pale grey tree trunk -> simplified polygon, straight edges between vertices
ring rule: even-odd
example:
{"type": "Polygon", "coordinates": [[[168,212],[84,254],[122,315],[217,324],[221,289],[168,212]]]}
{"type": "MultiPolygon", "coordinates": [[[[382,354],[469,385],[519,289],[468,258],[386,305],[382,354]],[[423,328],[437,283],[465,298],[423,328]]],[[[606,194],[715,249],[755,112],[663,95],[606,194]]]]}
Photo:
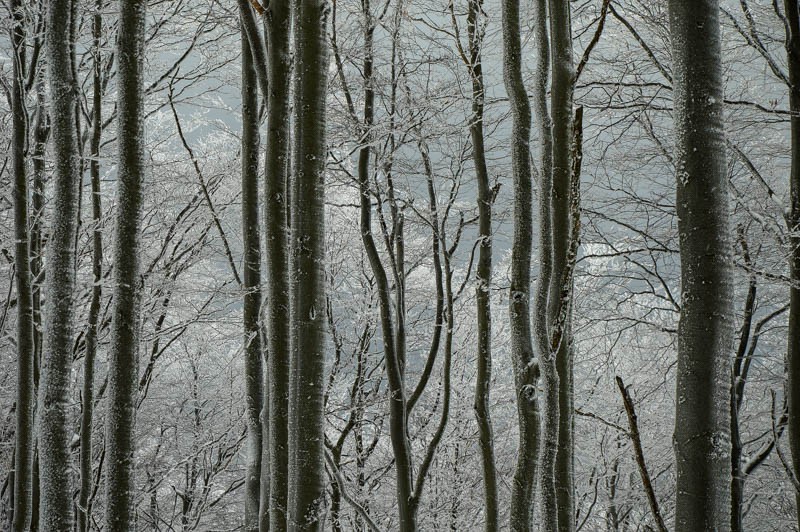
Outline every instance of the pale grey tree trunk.
{"type": "Polygon", "coordinates": [[[325,0],[295,0],[294,5],[294,45],[296,65],[294,96],[295,127],[292,176],[291,245],[291,285],[290,318],[292,322],[291,337],[289,427],[289,474],[288,515],[289,530],[322,530],[325,509],[324,430],[325,307],[324,234],[325,163],[326,159],[325,128],[328,59],[326,34],[329,6],[325,0]]]}
{"type": "Polygon", "coordinates": [[[11,150],[13,173],[14,227],[15,241],[15,267],[17,302],[17,352],[16,413],[13,500],[13,528],[15,532],[30,530],[32,510],[32,494],[34,434],[33,420],[34,406],[34,323],[29,246],[30,242],[28,227],[28,181],[26,169],[25,150],[27,135],[27,119],[24,101],[24,83],[26,58],[24,41],[26,36],[24,16],[21,0],[11,0],[13,69],[12,73],[11,100],[12,127],[11,150]]]}
{"type": "Polygon", "coordinates": [[[556,368],[558,375],[558,447],[555,466],[555,475],[558,515],[558,531],[571,532],[575,527],[574,488],[573,395],[573,356],[570,312],[572,295],[568,256],[571,240],[579,237],[571,233],[570,188],[573,165],[573,86],[575,74],[572,45],[570,3],[566,1],[550,0],[549,5],[551,47],[551,72],[552,160],[552,270],[548,303],[551,328],[560,314],[566,312],[559,343],[550,346],[554,351],[556,368]]]}
{"type": "Polygon", "coordinates": [[[102,19],[103,0],[98,0],[93,18],[93,45],[94,49],[92,109],[92,127],[90,143],[91,160],[90,165],[92,216],[92,273],[93,281],[85,342],[82,400],[81,414],[79,463],[80,473],[80,488],[77,506],[77,532],[88,532],[91,519],[89,503],[93,485],[92,462],[92,438],[94,399],[94,367],[97,349],[98,322],[102,292],[102,264],[103,256],[101,220],[102,216],[100,181],[100,146],[102,130],[102,63],[101,59],[102,19]]]}
{"type": "Polygon", "coordinates": [[[79,159],[75,125],[77,87],[72,75],[70,47],[70,20],[73,0],[53,0],[49,3],[47,22],[47,42],[53,146],[54,177],[53,214],[47,251],[46,272],[47,287],[45,331],[40,392],[39,437],[41,484],[41,508],[39,529],[56,532],[71,532],[73,526],[69,444],[71,431],[69,417],[69,390],[73,337],[72,308],[75,277],[73,244],[76,231],[77,193],[79,182],[79,159]]]}
{"type": "Polygon", "coordinates": [[[677,479],[675,531],[730,530],[730,412],[729,407],[730,357],[733,335],[733,257],[730,232],[723,116],[723,89],[718,0],[669,0],[669,11],[674,79],[674,117],[675,121],[678,225],[680,244],[682,297],[678,337],[678,357],[674,443],[677,479]]]}
{"type": "Polygon", "coordinates": [[[260,139],[259,132],[258,85],[252,54],[247,36],[242,32],[241,43],[242,75],[241,79],[242,117],[241,162],[243,256],[243,319],[247,439],[247,457],[245,487],[245,530],[250,531],[259,531],[259,516],[263,435],[260,417],[263,404],[263,387],[264,383],[261,334],[261,303],[260,272],[261,252],[258,207],[258,163],[260,139]]]}
{"type": "Polygon", "coordinates": [[[133,471],[135,400],[138,364],[139,291],[141,281],[139,276],[140,224],[144,170],[144,125],[142,84],[143,76],[145,13],[146,3],[135,0],[120,0],[119,33],[117,42],[118,106],[117,137],[118,147],[117,207],[116,236],[114,250],[114,284],[106,424],[106,507],[105,522],[107,530],[128,530],[133,528],[134,506],[134,476],[133,471]]]}
{"type": "MultiPolygon", "coordinates": [[[[504,80],[512,113],[511,152],[514,187],[514,227],[511,264],[511,284],[509,298],[509,316],[511,332],[511,349],[519,427],[519,445],[511,492],[510,529],[516,532],[529,532],[531,528],[533,500],[536,483],[536,473],[540,422],[537,392],[539,368],[533,349],[530,315],[530,278],[533,218],[532,207],[532,173],[530,144],[531,122],[531,109],[522,76],[522,56],[518,0],[503,0],[502,6],[504,80]]],[[[538,35],[537,43],[547,45],[538,35]]],[[[547,61],[547,54],[539,60],[547,61]]],[[[544,284],[546,298],[547,283],[544,284]]],[[[545,267],[549,261],[543,261],[545,267]]]]}
{"type": "MultiPolygon", "coordinates": [[[[793,471],[796,478],[800,478],[800,20],[798,0],[784,0],[785,15],[788,22],[787,58],[790,85],[791,141],[790,201],[787,223],[791,232],[789,266],[791,280],[787,359],[787,380],[786,384],[788,411],[789,445],[791,450],[793,471]]],[[[796,495],[796,508],[798,524],[800,524],[800,491],[796,495]]]]}

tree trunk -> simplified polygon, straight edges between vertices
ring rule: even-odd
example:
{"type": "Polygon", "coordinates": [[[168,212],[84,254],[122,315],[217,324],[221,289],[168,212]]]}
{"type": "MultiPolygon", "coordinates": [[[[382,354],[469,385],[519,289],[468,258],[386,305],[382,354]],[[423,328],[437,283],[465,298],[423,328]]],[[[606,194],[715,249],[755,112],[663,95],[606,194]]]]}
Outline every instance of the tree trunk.
{"type": "MultiPolygon", "coordinates": [[[[793,470],[796,478],[800,478],[800,19],[797,0],[784,0],[785,11],[789,32],[787,43],[787,59],[790,85],[791,135],[790,204],[787,222],[790,230],[790,249],[789,266],[791,282],[787,358],[787,380],[786,384],[788,408],[789,445],[791,450],[793,470]]],[[[796,508],[798,523],[800,525],[800,492],[796,492],[796,508]]]]}
{"type": "Polygon", "coordinates": [[[15,249],[15,268],[17,299],[17,366],[16,413],[13,500],[13,528],[15,532],[30,530],[32,508],[32,472],[34,440],[33,420],[34,406],[34,322],[30,262],[28,222],[28,188],[25,155],[27,135],[27,115],[24,104],[25,32],[24,14],[20,0],[11,0],[13,65],[11,95],[12,117],[12,148],[15,249]]]}
{"type": "Polygon", "coordinates": [[[730,361],[733,333],[733,257],[730,231],[726,168],[726,149],[723,127],[723,90],[718,0],[669,0],[669,15],[672,40],[677,176],[677,207],[682,279],[682,298],[678,337],[675,443],[677,486],[675,528],[677,532],[703,530],[730,530],[730,412],[729,407],[730,361]]]}
{"type": "Polygon", "coordinates": [[[117,44],[118,76],[118,156],[117,223],[114,253],[114,284],[112,326],[110,350],[106,434],[107,467],[106,472],[106,529],[111,530],[127,530],[133,527],[134,507],[133,502],[133,469],[135,402],[138,363],[139,291],[140,283],[139,270],[140,226],[144,164],[143,148],[144,128],[142,81],[143,77],[145,13],[146,3],[135,0],[120,0],[119,33],[117,44]]]}
{"type": "MultiPolygon", "coordinates": [[[[509,298],[509,316],[511,332],[511,347],[519,425],[519,450],[512,483],[510,518],[510,529],[516,532],[529,532],[532,528],[532,511],[537,472],[539,429],[539,412],[536,392],[539,378],[539,367],[533,351],[530,317],[530,276],[532,245],[532,175],[530,145],[531,111],[521,72],[522,57],[518,0],[503,0],[502,6],[504,81],[512,113],[512,128],[511,151],[514,186],[514,227],[511,264],[511,284],[509,298]]],[[[539,285],[543,289],[546,302],[547,283],[542,281],[542,275],[546,275],[549,258],[545,256],[542,261],[539,285]]],[[[541,46],[546,47],[546,41],[538,35],[540,65],[548,59],[541,55],[541,46]]]]}
{"type": "Polygon", "coordinates": [[[263,404],[263,372],[260,315],[261,308],[260,265],[261,258],[258,201],[259,118],[257,77],[247,36],[242,31],[241,40],[242,78],[242,130],[241,151],[242,223],[244,255],[243,260],[243,319],[247,437],[247,458],[245,488],[245,530],[258,532],[261,480],[262,448],[262,428],[260,417],[263,404]]]}
{"type": "Polygon", "coordinates": [[[85,342],[84,367],[80,435],[80,487],[77,511],[77,532],[88,532],[91,519],[89,500],[92,489],[92,422],[94,403],[94,366],[97,349],[98,321],[102,291],[102,262],[103,256],[101,218],[102,218],[99,162],[102,127],[102,99],[101,60],[102,16],[103,0],[98,0],[93,18],[93,39],[94,53],[92,130],[90,147],[91,153],[90,172],[92,199],[93,238],[92,261],[93,281],[85,342]]]}
{"type": "Polygon", "coordinates": [[[573,357],[571,327],[571,286],[567,287],[565,283],[571,284],[571,277],[568,273],[568,251],[572,240],[579,237],[571,232],[570,187],[573,168],[573,87],[575,72],[573,65],[570,6],[569,2],[551,0],[549,4],[551,40],[551,68],[552,74],[551,97],[552,132],[552,244],[553,256],[550,292],[548,302],[551,325],[561,313],[566,312],[561,337],[554,353],[558,380],[558,449],[555,466],[555,478],[558,514],[558,531],[569,532],[575,529],[574,485],[573,398],[573,357]]]}
{"type": "Polygon", "coordinates": [[[287,529],[289,472],[289,433],[290,332],[288,319],[290,303],[288,232],[287,219],[288,197],[286,183],[290,158],[290,96],[291,60],[289,48],[291,13],[290,4],[278,2],[271,5],[266,17],[267,66],[270,85],[267,97],[268,121],[265,163],[265,238],[267,249],[266,275],[267,297],[267,327],[269,355],[269,435],[268,444],[270,476],[269,512],[270,530],[280,532],[287,529]]]}
{"type": "Polygon", "coordinates": [[[328,61],[326,31],[329,6],[324,0],[297,0],[294,4],[294,37],[296,64],[294,95],[295,126],[291,228],[291,334],[289,442],[289,530],[322,530],[325,504],[324,433],[325,304],[324,179],[326,155],[325,124],[328,61]]]}
{"type": "Polygon", "coordinates": [[[73,0],[53,0],[48,4],[47,39],[51,111],[53,135],[54,188],[53,211],[46,265],[47,295],[42,377],[40,392],[40,437],[41,503],[40,528],[52,532],[71,532],[73,524],[73,508],[71,484],[69,443],[71,432],[69,417],[69,389],[72,358],[72,306],[75,277],[73,245],[76,231],[77,192],[79,181],[79,160],[75,126],[75,103],[77,87],[72,75],[70,47],[70,18],[73,0]]]}
{"type": "Polygon", "coordinates": [[[478,20],[482,12],[482,0],[469,0],[468,30],[470,53],[470,75],[472,82],[472,115],[470,125],[470,132],[472,144],[472,156],[475,167],[478,191],[479,235],[479,253],[477,267],[476,303],[478,344],[476,384],[474,402],[474,407],[479,433],[484,485],[484,523],[486,532],[492,532],[498,529],[497,477],[489,403],[492,361],[491,342],[491,293],[492,271],[492,194],[485,156],[483,122],[485,93],[481,59],[482,33],[478,20]]]}
{"type": "Polygon", "coordinates": [[[559,378],[556,367],[555,354],[551,352],[550,328],[555,320],[551,317],[552,282],[559,277],[554,271],[553,210],[553,139],[552,122],[547,101],[548,83],[550,71],[550,39],[547,22],[547,0],[537,0],[534,4],[534,24],[538,45],[536,70],[537,74],[534,104],[538,120],[540,143],[539,230],[540,273],[537,285],[534,336],[542,375],[544,396],[544,417],[542,422],[540,451],[538,457],[539,478],[541,493],[541,516],[544,526],[549,530],[557,530],[558,516],[555,471],[559,440],[559,411],[558,407],[559,387],[559,378]]]}

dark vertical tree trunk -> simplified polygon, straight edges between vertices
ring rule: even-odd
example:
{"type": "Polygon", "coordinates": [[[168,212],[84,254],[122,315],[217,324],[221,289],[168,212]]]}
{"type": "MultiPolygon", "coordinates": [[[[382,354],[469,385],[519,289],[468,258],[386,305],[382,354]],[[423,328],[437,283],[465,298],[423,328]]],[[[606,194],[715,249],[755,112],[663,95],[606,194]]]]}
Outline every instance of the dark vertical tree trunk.
{"type": "Polygon", "coordinates": [[[718,0],[670,0],[668,4],[672,42],[677,176],[677,207],[680,244],[682,298],[678,337],[675,443],[677,482],[675,529],[679,531],[730,530],[730,412],[729,408],[730,358],[733,334],[732,297],[733,293],[732,256],[726,170],[726,149],[723,126],[723,89],[718,0]]]}
{"type": "MultiPolygon", "coordinates": [[[[242,172],[246,171],[245,163],[257,173],[258,169],[257,158],[260,138],[258,130],[258,98],[254,92],[256,83],[260,86],[263,99],[271,111],[276,106],[270,100],[265,41],[259,28],[250,0],[239,0],[239,9],[242,37],[243,74],[242,83],[243,115],[243,131],[242,172]]],[[[270,451],[271,440],[270,389],[271,384],[269,366],[273,357],[268,355],[265,368],[263,358],[261,364],[261,408],[260,412],[261,452],[259,467],[258,508],[246,509],[246,526],[263,531],[270,530],[270,509],[272,477],[270,451]],[[252,515],[252,511],[257,511],[257,523],[253,522],[247,515],[252,515]]],[[[275,248],[276,243],[286,249],[286,234],[282,240],[270,239],[270,217],[273,212],[267,196],[264,215],[265,221],[268,291],[268,312],[274,300],[270,294],[270,270],[274,264],[281,265],[284,278],[288,267],[285,250],[281,255],[281,248],[275,248]],[[285,258],[272,261],[274,256],[282,256],[285,258]]],[[[288,352],[288,339],[285,343],[282,350],[279,343],[268,335],[287,327],[284,320],[276,325],[270,322],[270,313],[257,322],[260,336],[251,338],[258,343],[258,350],[263,357],[277,345],[278,356],[288,352]]],[[[271,176],[276,172],[269,169],[270,160],[268,155],[265,162],[266,179],[264,184],[269,188],[271,176]]],[[[255,486],[251,485],[247,488],[249,504],[256,504],[252,499],[255,486]]],[[[248,370],[248,378],[252,379],[256,370],[254,361],[250,358],[253,363],[248,370]]],[[[275,530],[285,530],[285,509],[282,514],[283,528],[276,526],[275,530]]],[[[255,382],[249,382],[250,390],[256,393],[255,382]]],[[[286,295],[288,291],[288,281],[281,292],[286,295]]],[[[262,294],[260,286],[258,292],[260,308],[262,294]]],[[[268,134],[267,143],[267,153],[269,154],[270,138],[268,134]]],[[[265,24],[267,28],[271,19],[269,14],[265,24]]],[[[275,121],[270,117],[269,122],[271,129],[275,121]]],[[[273,9],[280,10],[283,4],[279,4],[273,9]]],[[[256,346],[251,343],[247,346],[255,350],[256,346]]],[[[258,307],[257,320],[262,312],[258,307]]],[[[247,303],[255,308],[255,301],[247,303]]],[[[283,316],[288,315],[288,305],[283,316]]],[[[277,174],[286,174],[284,169],[277,174]]],[[[265,187],[265,197],[269,193],[265,187]]],[[[286,492],[285,483],[282,493],[286,492]]],[[[252,329],[252,323],[246,330],[252,329]]],[[[247,313],[252,315],[252,308],[247,313]]],[[[256,452],[251,448],[248,452],[256,452]]]]}
{"type": "MultiPolygon", "coordinates": [[[[791,450],[793,470],[796,478],[800,478],[800,20],[798,0],[783,0],[788,23],[787,50],[790,87],[791,137],[790,202],[787,224],[790,230],[790,249],[789,266],[791,282],[787,358],[787,381],[789,445],[791,450]]],[[[800,491],[796,495],[796,509],[798,522],[800,525],[800,491]]]]}
{"type": "Polygon", "coordinates": [[[106,430],[106,530],[129,530],[133,525],[133,469],[135,402],[138,363],[139,289],[141,281],[139,277],[140,226],[144,164],[143,148],[144,136],[143,95],[142,89],[144,53],[145,3],[137,0],[120,0],[119,31],[117,44],[118,76],[118,178],[117,201],[118,210],[114,254],[114,284],[106,430]]]}
{"type": "MultiPolygon", "coordinates": [[[[529,532],[531,528],[533,498],[536,482],[539,429],[539,411],[536,393],[539,377],[539,369],[533,350],[530,316],[530,277],[533,223],[532,204],[532,175],[530,145],[531,109],[522,76],[522,57],[518,0],[504,0],[502,5],[504,80],[512,113],[511,151],[514,187],[514,227],[511,264],[511,284],[509,298],[509,316],[511,332],[511,346],[519,427],[519,450],[512,483],[510,521],[510,529],[516,532],[529,532]]],[[[540,274],[539,286],[544,288],[545,302],[548,283],[543,281],[540,274]]],[[[538,34],[537,42],[546,47],[546,42],[538,34]]],[[[549,257],[542,261],[543,266],[549,265],[549,257]]],[[[547,61],[546,54],[538,60],[547,61]]]]}
{"type": "Polygon", "coordinates": [[[75,277],[73,244],[76,230],[77,195],[79,180],[79,158],[75,127],[75,105],[77,87],[72,75],[72,64],[70,50],[70,20],[73,0],[52,0],[48,5],[47,40],[51,111],[53,135],[54,188],[53,211],[46,265],[47,292],[42,384],[40,390],[40,434],[41,502],[40,529],[56,532],[70,532],[73,526],[69,444],[71,431],[69,420],[69,388],[72,357],[72,306],[75,277]]]}
{"type": "Polygon", "coordinates": [[[566,312],[561,338],[557,346],[553,346],[558,377],[558,450],[555,466],[555,474],[558,516],[558,531],[569,532],[575,529],[573,430],[573,357],[570,314],[571,302],[571,286],[566,288],[565,283],[572,284],[569,273],[568,252],[571,240],[579,237],[571,233],[571,180],[573,168],[573,87],[575,72],[573,65],[570,2],[550,0],[551,59],[552,82],[551,89],[552,141],[552,243],[553,255],[551,285],[548,303],[550,310],[550,320],[554,322],[561,313],[566,312]]]}
{"type": "MultiPolygon", "coordinates": [[[[290,303],[289,272],[289,243],[287,178],[290,161],[290,80],[291,72],[290,39],[291,7],[288,3],[278,2],[271,5],[266,17],[267,66],[270,83],[267,99],[268,119],[265,162],[265,238],[267,249],[266,275],[267,297],[267,327],[269,354],[269,438],[268,443],[270,478],[270,496],[269,509],[270,529],[274,532],[287,530],[289,471],[289,432],[290,332],[288,319],[290,303]]],[[[317,310],[323,314],[323,307],[317,310]]]]}
{"type": "Polygon", "coordinates": [[[260,417],[263,404],[263,371],[260,315],[261,309],[260,264],[261,260],[258,206],[259,126],[258,91],[257,78],[249,42],[243,31],[241,37],[242,79],[242,129],[241,150],[242,223],[244,255],[243,260],[243,313],[247,439],[247,458],[245,488],[245,530],[250,531],[259,531],[259,520],[262,452],[262,428],[260,417]]]}
{"type": "Polygon", "coordinates": [[[92,231],[92,267],[93,281],[85,342],[84,368],[80,434],[80,488],[77,509],[77,532],[88,532],[91,519],[89,500],[92,489],[92,422],[94,402],[94,366],[97,350],[98,321],[102,292],[102,263],[103,257],[101,221],[102,215],[99,160],[102,129],[102,98],[101,60],[102,16],[103,0],[98,0],[93,18],[93,40],[94,52],[92,129],[90,146],[91,156],[90,168],[92,211],[93,226],[92,231]]]}
{"type": "Polygon", "coordinates": [[[559,389],[559,378],[556,366],[555,354],[551,350],[550,331],[554,321],[551,299],[557,299],[551,292],[554,279],[558,279],[554,269],[553,212],[553,126],[547,99],[549,74],[551,69],[550,58],[550,35],[547,22],[548,9],[546,0],[537,0],[534,5],[535,29],[538,43],[536,88],[534,94],[534,107],[536,112],[540,139],[539,233],[540,273],[537,285],[534,336],[542,374],[544,397],[544,416],[542,422],[542,442],[538,460],[542,522],[548,530],[556,530],[558,525],[558,513],[555,472],[559,441],[559,411],[558,407],[559,389]]]}
{"type": "Polygon", "coordinates": [[[34,440],[33,420],[34,404],[34,325],[29,246],[28,218],[28,182],[26,169],[25,152],[27,136],[27,119],[24,101],[24,85],[26,55],[25,50],[25,23],[21,0],[13,0],[10,5],[13,25],[11,30],[13,61],[11,96],[12,116],[12,149],[15,251],[15,267],[17,302],[17,380],[13,502],[13,528],[15,532],[27,531],[30,527],[32,508],[32,471],[34,440]]]}
{"type": "Polygon", "coordinates": [[[491,293],[492,271],[492,205],[493,201],[485,155],[483,123],[485,94],[481,53],[483,34],[479,21],[482,11],[482,0],[470,0],[468,11],[468,30],[470,61],[469,69],[472,82],[472,112],[470,131],[478,192],[479,233],[479,252],[477,268],[476,302],[478,344],[476,385],[474,401],[474,407],[479,433],[484,485],[484,524],[486,532],[498,530],[497,477],[489,402],[491,381],[492,356],[491,345],[491,293]]]}
{"type": "Polygon", "coordinates": [[[289,444],[289,530],[322,530],[325,501],[324,440],[324,413],[325,321],[324,229],[325,163],[326,159],[325,128],[328,59],[326,31],[329,7],[325,0],[297,0],[294,4],[294,36],[296,67],[294,95],[295,129],[292,177],[291,246],[291,334],[289,444]]]}

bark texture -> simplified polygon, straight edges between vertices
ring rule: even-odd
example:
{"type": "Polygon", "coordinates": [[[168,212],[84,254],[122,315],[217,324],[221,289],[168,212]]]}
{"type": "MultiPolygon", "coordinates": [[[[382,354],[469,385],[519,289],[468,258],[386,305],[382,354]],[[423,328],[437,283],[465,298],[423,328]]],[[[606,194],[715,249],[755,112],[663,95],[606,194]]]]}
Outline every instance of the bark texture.
{"type": "Polygon", "coordinates": [[[117,46],[118,68],[118,174],[116,236],[114,251],[114,284],[111,341],[110,345],[106,434],[106,510],[105,521],[107,530],[128,530],[134,528],[133,457],[134,447],[135,397],[138,368],[139,291],[141,282],[139,277],[140,224],[144,170],[144,126],[142,82],[143,76],[145,12],[146,3],[135,0],[121,0],[117,46]]]}
{"type": "MultiPolygon", "coordinates": [[[[279,532],[287,528],[287,503],[289,479],[289,433],[290,332],[288,319],[290,302],[289,277],[289,232],[287,215],[289,196],[286,185],[290,156],[290,88],[291,63],[290,50],[290,5],[286,3],[273,3],[265,15],[267,51],[267,67],[270,84],[267,96],[268,120],[265,162],[265,218],[267,314],[266,318],[269,350],[269,435],[270,485],[269,506],[270,530],[279,532]]],[[[324,307],[317,307],[322,317],[324,307]]]]}
{"type": "Polygon", "coordinates": [[[47,29],[47,43],[53,146],[53,211],[46,265],[47,293],[45,313],[46,317],[40,392],[39,446],[41,485],[40,529],[55,532],[71,532],[73,525],[73,509],[71,483],[69,442],[71,433],[69,405],[69,391],[73,336],[74,240],[76,232],[77,194],[80,177],[78,148],[75,125],[77,88],[73,75],[69,43],[71,39],[70,22],[73,0],[52,0],[48,6],[47,29]]]}
{"type": "Polygon", "coordinates": [[[247,456],[245,490],[245,530],[257,531],[259,527],[262,451],[262,426],[260,417],[263,404],[263,370],[260,315],[261,309],[260,271],[261,253],[258,207],[258,162],[260,138],[259,134],[257,77],[247,36],[242,31],[241,42],[242,74],[242,133],[241,146],[242,228],[244,253],[242,282],[243,298],[243,319],[247,439],[247,456]]]}
{"type": "Polygon", "coordinates": [[[733,331],[733,297],[732,255],[726,170],[726,148],[723,127],[723,87],[720,48],[719,2],[715,0],[669,0],[669,9],[674,79],[674,113],[676,142],[677,206],[681,264],[682,297],[678,336],[677,401],[674,440],[677,476],[675,530],[730,530],[730,424],[729,393],[733,331]]]}
{"type": "Polygon", "coordinates": [[[571,231],[571,180],[573,169],[573,88],[575,74],[572,46],[570,2],[550,0],[549,4],[551,43],[551,104],[553,153],[552,160],[552,274],[550,280],[549,319],[553,328],[560,315],[564,315],[563,322],[556,327],[563,331],[552,331],[561,338],[552,348],[558,376],[558,444],[555,467],[556,500],[558,511],[558,531],[569,532],[575,529],[574,480],[573,401],[573,356],[570,313],[572,296],[569,251],[572,240],[579,237],[571,231]]]}
{"type": "Polygon", "coordinates": [[[477,268],[476,302],[478,343],[476,385],[474,403],[474,409],[478,426],[484,486],[484,527],[487,532],[498,530],[497,472],[495,464],[493,436],[489,405],[492,369],[491,332],[492,230],[492,193],[486,160],[483,125],[484,113],[484,85],[481,50],[483,38],[483,28],[480,23],[483,1],[471,0],[468,9],[468,32],[470,60],[469,66],[472,83],[472,115],[470,125],[470,133],[473,151],[472,155],[477,180],[479,225],[478,234],[480,241],[477,268]]]}
{"type": "MultiPolygon", "coordinates": [[[[522,76],[521,63],[522,57],[518,0],[503,0],[502,7],[504,79],[512,114],[511,151],[514,187],[514,227],[511,264],[511,282],[509,302],[509,315],[511,331],[511,346],[519,427],[519,449],[511,489],[510,529],[516,532],[527,532],[531,530],[533,497],[536,484],[539,431],[539,411],[537,393],[539,377],[539,365],[533,351],[530,311],[530,279],[533,217],[532,208],[532,174],[530,145],[531,121],[531,109],[522,76]]],[[[542,61],[547,65],[547,54],[541,55],[541,47],[547,44],[537,33],[539,67],[542,61]]],[[[547,284],[541,280],[550,259],[542,260],[539,287],[544,287],[544,297],[546,302],[547,284]]],[[[537,18],[535,27],[542,28],[537,18]]],[[[537,67],[537,74],[542,75],[542,69],[537,67]]]]}
{"type": "Polygon", "coordinates": [[[27,137],[27,115],[24,103],[25,49],[25,23],[21,0],[12,0],[10,5],[12,17],[12,40],[13,64],[11,94],[12,133],[11,138],[11,153],[13,172],[14,227],[15,241],[15,269],[17,300],[17,352],[16,411],[13,501],[13,528],[15,532],[30,530],[32,508],[32,495],[34,432],[33,422],[34,404],[34,312],[32,294],[28,221],[28,187],[25,156],[25,149],[27,137]]]}
{"type": "Polygon", "coordinates": [[[294,4],[294,45],[296,64],[294,95],[295,120],[291,225],[291,347],[289,425],[289,530],[321,530],[323,526],[326,478],[324,468],[324,370],[326,321],[325,317],[324,234],[324,200],[326,147],[325,140],[325,121],[328,60],[326,31],[329,7],[325,0],[297,0],[294,4]]]}

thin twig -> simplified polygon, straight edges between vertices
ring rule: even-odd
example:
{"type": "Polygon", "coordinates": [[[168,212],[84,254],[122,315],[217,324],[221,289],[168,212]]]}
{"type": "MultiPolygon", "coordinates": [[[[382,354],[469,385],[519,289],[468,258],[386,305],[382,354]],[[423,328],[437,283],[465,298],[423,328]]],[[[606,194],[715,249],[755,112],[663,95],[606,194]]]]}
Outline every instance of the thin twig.
{"type": "Polygon", "coordinates": [[[616,376],[615,380],[621,394],[628,419],[630,428],[628,434],[633,444],[637,464],[649,505],[657,527],[660,532],[667,532],[668,530],[661,514],[650,476],[647,469],[643,452],[639,431],[637,418],[633,402],[628,391],[620,377],[616,376]]]}

